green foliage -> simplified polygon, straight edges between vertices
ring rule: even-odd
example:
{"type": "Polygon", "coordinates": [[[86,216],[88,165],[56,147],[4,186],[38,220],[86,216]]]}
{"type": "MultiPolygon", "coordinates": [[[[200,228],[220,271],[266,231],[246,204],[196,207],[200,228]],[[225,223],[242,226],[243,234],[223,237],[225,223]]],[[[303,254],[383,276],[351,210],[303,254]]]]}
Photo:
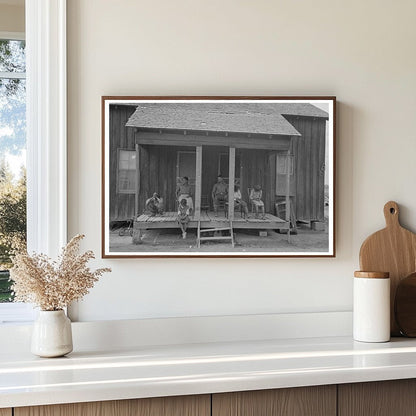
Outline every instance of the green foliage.
{"type": "MultiPolygon", "coordinates": [[[[8,302],[12,300],[12,295],[10,287],[12,283],[9,279],[9,274],[7,270],[1,270],[11,268],[11,257],[15,249],[25,245],[26,239],[26,171],[22,169],[20,178],[16,181],[5,159],[12,155],[21,155],[26,143],[26,79],[9,77],[0,79],[0,154],[4,156],[0,163],[0,302],[8,302]]],[[[9,73],[25,73],[25,41],[0,40],[0,72],[9,73]]]]}
{"type": "Polygon", "coordinates": [[[0,39],[0,72],[25,72],[26,69],[25,64],[25,41],[17,40],[8,40],[0,39]]]}
{"type": "MultiPolygon", "coordinates": [[[[26,79],[1,78],[0,84],[0,154],[10,153],[15,155],[20,153],[25,146],[26,124],[26,79]]],[[[0,40],[0,72],[11,73],[21,73],[25,72],[25,45],[24,41],[18,41],[0,40]]]]}
{"type": "Polygon", "coordinates": [[[11,285],[12,283],[10,280],[9,276],[9,272],[5,270],[1,270],[3,271],[0,271],[0,303],[2,303],[9,302],[13,300],[13,294],[11,289],[11,285]]]}
{"type": "Polygon", "coordinates": [[[25,244],[26,238],[26,172],[22,168],[21,176],[19,180],[15,182],[6,162],[2,161],[0,164],[0,268],[8,269],[11,265],[11,259],[14,249],[25,244]]]}

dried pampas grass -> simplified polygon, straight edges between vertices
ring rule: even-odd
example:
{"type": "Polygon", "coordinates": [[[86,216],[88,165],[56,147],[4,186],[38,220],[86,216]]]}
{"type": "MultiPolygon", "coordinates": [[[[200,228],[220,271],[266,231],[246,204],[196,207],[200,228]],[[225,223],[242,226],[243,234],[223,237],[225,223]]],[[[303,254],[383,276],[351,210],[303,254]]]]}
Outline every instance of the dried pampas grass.
{"type": "Polygon", "coordinates": [[[102,274],[112,270],[108,268],[103,268],[92,271],[87,267],[88,260],[95,258],[93,252],[89,251],[78,255],[80,242],[85,235],[76,235],[63,249],[58,261],[54,261],[44,254],[35,254],[29,255],[26,250],[17,253],[12,260],[13,266],[10,271],[10,278],[14,282],[12,288],[15,294],[14,302],[26,302],[35,304],[42,310],[50,311],[59,310],[69,305],[72,301],[80,299],[87,294],[102,274]]]}

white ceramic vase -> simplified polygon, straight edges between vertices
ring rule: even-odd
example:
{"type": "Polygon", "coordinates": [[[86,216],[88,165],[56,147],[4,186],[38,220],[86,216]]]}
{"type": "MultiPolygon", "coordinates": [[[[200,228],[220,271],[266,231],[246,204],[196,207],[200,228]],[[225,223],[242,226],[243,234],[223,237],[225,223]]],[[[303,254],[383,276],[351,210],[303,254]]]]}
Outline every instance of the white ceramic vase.
{"type": "Polygon", "coordinates": [[[73,351],[71,322],[62,309],[57,311],[40,311],[38,319],[34,323],[32,337],[31,351],[32,353],[41,357],[59,357],[67,354],[73,351]]]}

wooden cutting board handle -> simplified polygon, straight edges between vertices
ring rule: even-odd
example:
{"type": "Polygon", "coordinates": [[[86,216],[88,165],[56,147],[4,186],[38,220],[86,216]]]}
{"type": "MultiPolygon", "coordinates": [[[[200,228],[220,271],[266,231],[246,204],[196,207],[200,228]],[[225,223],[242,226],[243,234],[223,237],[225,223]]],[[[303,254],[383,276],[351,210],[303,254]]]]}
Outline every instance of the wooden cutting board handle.
{"type": "Polygon", "coordinates": [[[387,228],[392,227],[401,227],[399,220],[399,207],[397,203],[393,201],[388,201],[384,206],[384,214],[387,228]]]}
{"type": "Polygon", "coordinates": [[[360,252],[360,269],[363,271],[381,271],[390,273],[391,291],[391,334],[394,336],[400,335],[399,329],[395,321],[394,314],[394,301],[397,287],[400,281],[410,274],[416,271],[416,234],[414,234],[400,225],[399,216],[399,207],[397,203],[393,201],[388,201],[384,207],[384,213],[386,224],[386,228],[378,231],[371,235],[363,242],[360,252]]]}

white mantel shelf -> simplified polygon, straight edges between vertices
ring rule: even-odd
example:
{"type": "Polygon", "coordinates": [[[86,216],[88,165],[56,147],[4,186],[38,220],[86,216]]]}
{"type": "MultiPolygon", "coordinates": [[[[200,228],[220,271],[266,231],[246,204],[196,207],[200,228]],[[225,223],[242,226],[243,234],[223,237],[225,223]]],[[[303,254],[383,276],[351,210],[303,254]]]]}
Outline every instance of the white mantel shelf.
{"type": "Polygon", "coordinates": [[[75,351],[65,358],[43,359],[32,356],[29,352],[0,353],[0,408],[63,403],[211,393],[371,381],[410,378],[416,377],[416,339],[395,338],[389,343],[369,344],[355,342],[349,337],[330,337],[322,338],[221,342],[178,345],[151,346],[114,350],[75,351]]]}

